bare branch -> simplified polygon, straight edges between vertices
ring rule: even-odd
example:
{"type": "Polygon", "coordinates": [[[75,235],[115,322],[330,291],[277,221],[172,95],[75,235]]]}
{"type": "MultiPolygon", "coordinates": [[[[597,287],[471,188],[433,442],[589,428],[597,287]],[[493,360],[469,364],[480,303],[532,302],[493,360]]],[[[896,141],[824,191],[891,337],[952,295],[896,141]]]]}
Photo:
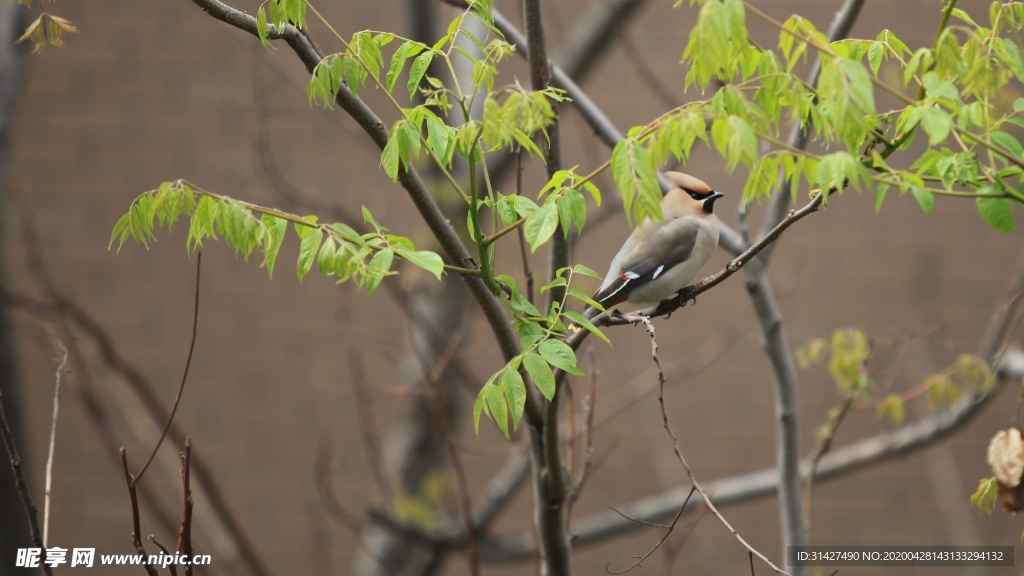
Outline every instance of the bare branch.
{"type": "Polygon", "coordinates": [[[51,428],[45,476],[44,513],[43,526],[43,548],[48,547],[49,522],[55,448],[61,386],[62,377],[69,358],[70,352],[58,338],[57,343],[63,354],[62,358],[55,372],[55,384],[51,428]]]}
{"type": "MultiPolygon", "coordinates": [[[[130,474],[127,458],[126,451],[122,446],[120,453],[126,485],[128,489],[131,504],[132,526],[132,541],[134,548],[139,555],[147,556],[141,540],[140,513],[138,502],[136,479],[130,474]]],[[[157,576],[157,572],[154,566],[147,563],[143,566],[149,576],[157,576]]]]}
{"type": "MultiPolygon", "coordinates": [[[[183,504],[182,519],[177,550],[181,554],[190,558],[193,554],[193,549],[191,535],[193,509],[194,505],[190,482],[191,444],[190,438],[186,438],[184,451],[179,454],[181,469],[183,496],[183,504]]],[[[193,567],[191,563],[186,565],[185,576],[193,576],[193,567]]]]}
{"type": "MultiPolygon", "coordinates": [[[[673,532],[679,521],[696,488],[692,487],[688,496],[681,506],[669,525],[665,526],[641,521],[637,520],[637,522],[647,525],[662,528],[666,530],[663,536],[647,553],[637,559],[635,563],[624,570],[618,571],[613,571],[609,569],[610,563],[606,564],[605,569],[608,574],[619,575],[629,572],[638,567],[642,567],[642,563],[661,547],[673,532]]],[[[627,519],[634,520],[613,509],[627,519]]]]}
{"type": "MultiPolygon", "coordinates": [[[[38,510],[32,498],[24,472],[22,461],[16,446],[14,436],[9,424],[3,402],[3,394],[0,390],[0,435],[3,439],[4,444],[9,457],[19,495],[25,510],[29,525],[31,541],[35,547],[43,548],[42,540],[37,518],[38,510]]],[[[42,562],[41,567],[46,576],[51,576],[52,570],[48,564],[42,562]]]]}
{"type": "MultiPolygon", "coordinates": [[[[644,324],[651,340],[652,352],[652,358],[658,369],[659,391],[658,399],[663,419],[663,425],[673,445],[673,450],[684,469],[694,489],[698,492],[708,508],[730,532],[751,554],[755,555],[771,568],[778,574],[788,574],[775,565],[765,556],[747,543],[716,508],[707,493],[697,480],[683,455],[677,438],[670,424],[664,399],[665,378],[661,363],[655,329],[650,319],[644,315],[636,319],[644,324]]],[[[671,525],[674,526],[689,500],[689,495],[677,513],[671,525]]]]}
{"type": "Polygon", "coordinates": [[[150,465],[168,433],[181,400],[188,375],[196,341],[199,305],[202,252],[197,252],[194,308],[191,338],[181,382],[171,411],[157,443],[140,471],[135,477],[136,482],[140,480],[150,465]]]}
{"type": "MultiPolygon", "coordinates": [[[[824,195],[818,192],[808,204],[798,210],[792,210],[774,229],[727,264],[724,269],[694,284],[688,286],[679,292],[678,297],[663,301],[656,306],[637,311],[632,315],[653,316],[668,315],[682,307],[702,293],[716,286],[748,264],[757,254],[780,237],[787,228],[804,217],[819,210],[824,195]]],[[[615,318],[602,314],[594,319],[594,323],[599,326],[607,326],[633,324],[629,320],[622,318],[615,318]]],[[[565,342],[576,350],[589,333],[584,330],[569,336],[565,342]]]]}

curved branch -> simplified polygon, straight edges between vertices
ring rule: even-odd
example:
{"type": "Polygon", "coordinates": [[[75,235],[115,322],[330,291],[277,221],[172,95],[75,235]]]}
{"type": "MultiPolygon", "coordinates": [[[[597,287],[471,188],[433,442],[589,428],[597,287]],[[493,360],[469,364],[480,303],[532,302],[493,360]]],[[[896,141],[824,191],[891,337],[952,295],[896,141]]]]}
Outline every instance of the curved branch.
{"type": "MultiPolygon", "coordinates": [[[[593,319],[596,326],[612,326],[636,323],[634,316],[652,316],[669,315],[700,295],[721,283],[746,265],[760,252],[776,241],[788,227],[812,213],[819,210],[826,195],[818,192],[810,202],[798,210],[793,210],[774,228],[766,235],[743,252],[718,272],[680,290],[678,297],[663,301],[656,306],[640,310],[634,314],[611,317],[603,314],[593,319]]],[[[566,338],[566,343],[576,350],[589,333],[582,331],[566,338]]]]}

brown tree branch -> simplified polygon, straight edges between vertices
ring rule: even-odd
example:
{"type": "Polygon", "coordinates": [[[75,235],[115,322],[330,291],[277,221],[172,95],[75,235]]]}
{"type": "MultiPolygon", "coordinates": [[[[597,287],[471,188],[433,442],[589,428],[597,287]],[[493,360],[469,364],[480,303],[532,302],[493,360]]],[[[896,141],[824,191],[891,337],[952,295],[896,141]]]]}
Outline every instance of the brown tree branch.
{"type": "MultiPolygon", "coordinates": [[[[644,324],[651,340],[652,358],[658,369],[659,392],[658,399],[661,411],[664,427],[673,445],[673,450],[684,469],[693,488],[699,493],[705,504],[712,513],[750,554],[755,555],[771,568],[776,573],[788,576],[786,572],[779,568],[764,555],[751,546],[725,518],[716,508],[708,494],[697,480],[681,451],[678,439],[670,424],[664,399],[665,378],[658,349],[658,344],[655,329],[649,317],[640,317],[640,321],[644,324]]],[[[671,524],[674,527],[689,500],[689,495],[671,524]]]]}
{"type": "Polygon", "coordinates": [[[135,477],[136,483],[140,480],[150,465],[168,433],[181,400],[187,379],[196,341],[198,321],[202,252],[197,252],[196,274],[193,319],[190,343],[181,382],[174,401],[173,406],[166,423],[157,442],[145,463],[135,477]]]}
{"type": "Polygon", "coordinates": [[[70,356],[70,352],[58,338],[57,343],[63,353],[62,357],[55,372],[55,382],[51,428],[45,476],[44,513],[43,528],[43,548],[47,547],[49,542],[49,530],[50,508],[56,436],[60,399],[62,377],[70,356]]]}
{"type": "MultiPolygon", "coordinates": [[[[3,394],[0,390],[0,431],[10,462],[18,492],[26,513],[30,531],[30,538],[33,545],[38,548],[43,548],[42,539],[37,517],[38,509],[32,498],[25,475],[21,458],[16,446],[13,432],[8,421],[3,402],[3,394]]],[[[41,567],[46,576],[51,576],[52,570],[48,564],[42,562],[41,567]]]]}

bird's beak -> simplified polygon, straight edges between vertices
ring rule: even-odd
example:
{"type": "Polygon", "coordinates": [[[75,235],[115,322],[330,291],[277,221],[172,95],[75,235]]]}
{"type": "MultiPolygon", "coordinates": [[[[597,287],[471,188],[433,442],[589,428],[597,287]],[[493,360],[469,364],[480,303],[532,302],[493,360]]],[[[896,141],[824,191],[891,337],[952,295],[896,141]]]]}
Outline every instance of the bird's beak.
{"type": "Polygon", "coordinates": [[[709,197],[704,200],[706,201],[715,200],[724,196],[724,194],[720,192],[716,191],[713,191],[713,192],[709,197]]]}

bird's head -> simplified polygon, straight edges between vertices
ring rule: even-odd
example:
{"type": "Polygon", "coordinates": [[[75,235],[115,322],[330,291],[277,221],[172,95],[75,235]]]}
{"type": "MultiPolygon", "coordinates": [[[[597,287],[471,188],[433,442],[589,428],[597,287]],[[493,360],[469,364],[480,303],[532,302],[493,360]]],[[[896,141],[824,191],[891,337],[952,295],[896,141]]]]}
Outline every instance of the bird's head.
{"type": "Polygon", "coordinates": [[[678,202],[691,206],[695,205],[706,214],[712,214],[715,200],[724,196],[721,192],[717,192],[701,180],[687,174],[679,172],[665,172],[665,178],[675,187],[669,192],[669,196],[677,194],[688,196],[691,201],[687,202],[685,197],[678,198],[678,202]]]}

